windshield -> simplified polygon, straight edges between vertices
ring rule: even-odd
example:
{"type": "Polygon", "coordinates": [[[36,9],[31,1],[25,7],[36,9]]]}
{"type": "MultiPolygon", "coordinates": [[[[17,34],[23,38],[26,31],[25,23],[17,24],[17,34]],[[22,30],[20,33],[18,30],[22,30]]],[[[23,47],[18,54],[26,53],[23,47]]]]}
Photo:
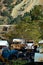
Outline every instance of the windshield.
{"type": "Polygon", "coordinates": [[[7,46],[0,46],[0,50],[1,49],[5,47],[7,46]]]}
{"type": "Polygon", "coordinates": [[[28,43],[34,43],[32,42],[25,42],[28,43]]]}
{"type": "Polygon", "coordinates": [[[20,44],[22,42],[14,42],[14,44],[20,44]]]}

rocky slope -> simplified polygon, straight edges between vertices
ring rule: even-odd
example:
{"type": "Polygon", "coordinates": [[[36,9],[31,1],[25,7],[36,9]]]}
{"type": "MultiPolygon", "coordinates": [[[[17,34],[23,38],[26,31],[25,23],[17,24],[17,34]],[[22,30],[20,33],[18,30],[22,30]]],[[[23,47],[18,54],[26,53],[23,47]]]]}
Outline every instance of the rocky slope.
{"type": "Polygon", "coordinates": [[[24,1],[20,1],[22,2],[20,3],[15,6],[14,7],[12,10],[11,16],[13,16],[13,18],[17,17],[17,16],[22,14],[22,15],[26,12],[30,12],[31,9],[36,5],[42,5],[43,4],[43,0],[22,0],[24,1]]]}
{"type": "Polygon", "coordinates": [[[36,5],[43,5],[43,0],[0,0],[0,24],[6,24],[4,25],[9,24],[10,24],[11,19],[12,18],[10,17],[15,18],[19,15],[24,15],[24,13],[29,12],[30,12],[31,9],[36,5]]]}

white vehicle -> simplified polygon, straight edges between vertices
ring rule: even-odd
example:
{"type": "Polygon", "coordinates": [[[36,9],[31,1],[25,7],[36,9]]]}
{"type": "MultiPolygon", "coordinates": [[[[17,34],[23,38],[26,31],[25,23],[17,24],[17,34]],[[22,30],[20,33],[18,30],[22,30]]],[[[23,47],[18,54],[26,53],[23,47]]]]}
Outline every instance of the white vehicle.
{"type": "Polygon", "coordinates": [[[19,43],[24,44],[25,42],[25,40],[23,39],[13,39],[13,43],[19,43]]]}
{"type": "Polygon", "coordinates": [[[8,42],[4,40],[0,40],[0,47],[9,47],[9,46],[8,42]]]}
{"type": "Polygon", "coordinates": [[[5,40],[0,40],[0,54],[2,54],[2,51],[4,47],[9,47],[9,45],[7,41],[5,40]]]}
{"type": "Polygon", "coordinates": [[[39,53],[35,53],[34,60],[34,62],[43,62],[43,40],[42,40],[40,41],[39,42],[39,46],[38,50],[39,48],[39,53]]]}
{"type": "Polygon", "coordinates": [[[34,43],[33,41],[27,41],[26,43],[27,45],[25,49],[34,49],[34,45],[33,47],[34,43]]]}

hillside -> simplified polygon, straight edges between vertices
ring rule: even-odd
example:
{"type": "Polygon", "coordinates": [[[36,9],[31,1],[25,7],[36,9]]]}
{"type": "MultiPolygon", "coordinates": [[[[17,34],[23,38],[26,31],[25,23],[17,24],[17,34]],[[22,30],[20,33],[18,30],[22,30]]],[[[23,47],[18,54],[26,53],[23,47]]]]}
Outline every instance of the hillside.
{"type": "MultiPolygon", "coordinates": [[[[24,39],[31,39],[34,40],[35,42],[38,42],[40,39],[43,39],[43,6],[40,5],[34,6],[34,8],[30,12],[26,12],[23,16],[20,15],[18,17],[14,18],[9,15],[8,13],[5,15],[5,13],[2,12],[3,14],[2,14],[3,16],[0,16],[4,18],[0,18],[1,21],[0,22],[2,24],[3,23],[5,25],[4,27],[2,25],[0,25],[0,29],[1,31],[0,31],[0,38],[3,38],[3,37],[6,38],[6,40],[8,40],[11,41],[13,38],[24,38],[24,39]],[[5,25],[5,22],[6,24],[11,24],[14,25],[14,27],[11,26],[9,27],[7,26],[7,30],[6,30],[6,25],[5,25]]],[[[7,11],[8,12],[8,11],[7,11]]]]}
{"type": "Polygon", "coordinates": [[[42,5],[43,3],[43,1],[41,0],[23,0],[23,1],[15,6],[14,7],[12,10],[11,15],[14,19],[15,18],[19,15],[24,15],[24,13],[29,12],[30,12],[31,9],[36,5],[42,5]]]}
{"type": "Polygon", "coordinates": [[[36,5],[42,5],[43,4],[43,0],[0,0],[0,24],[6,24],[4,25],[9,24],[11,24],[13,19],[17,17],[18,15],[22,15],[22,16],[27,12],[31,12],[29,11],[33,9],[32,8],[36,5]]]}

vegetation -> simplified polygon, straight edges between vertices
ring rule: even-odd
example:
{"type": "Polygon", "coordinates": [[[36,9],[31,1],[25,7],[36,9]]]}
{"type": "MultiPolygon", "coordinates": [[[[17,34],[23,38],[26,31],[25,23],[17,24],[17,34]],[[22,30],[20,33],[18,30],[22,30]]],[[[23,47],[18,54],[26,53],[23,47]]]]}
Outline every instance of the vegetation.
{"type": "MultiPolygon", "coordinates": [[[[17,18],[15,18],[11,17],[10,13],[11,15],[11,11],[14,5],[11,5],[12,2],[13,4],[13,0],[9,1],[10,0],[7,0],[2,3],[6,4],[4,6],[7,8],[5,10],[1,10],[1,16],[0,21],[0,25],[3,24],[13,24],[14,25],[13,29],[9,30],[6,34],[5,32],[3,36],[7,38],[7,40],[11,40],[10,41],[14,38],[18,38],[31,39],[35,41],[36,42],[37,42],[41,39],[43,39],[43,6],[39,5],[35,6],[30,12],[31,13],[25,13],[24,16],[19,15],[17,18]],[[10,5],[9,6],[9,4],[10,4],[10,5]],[[15,25],[16,25],[16,26],[15,27],[15,25]]],[[[16,5],[18,3],[17,1],[16,5]]],[[[23,0],[19,1],[20,2],[23,0]]]]}
{"type": "Polygon", "coordinates": [[[12,64],[15,65],[24,65],[30,61],[24,60],[17,60],[12,64]]]}
{"type": "Polygon", "coordinates": [[[43,39],[43,16],[42,18],[43,14],[42,11],[43,13],[41,6],[35,6],[33,10],[29,13],[25,13],[24,16],[18,16],[17,18],[13,19],[11,23],[17,25],[15,26],[14,26],[12,30],[9,30],[9,32],[4,34],[5,37],[9,40],[13,39],[14,38],[20,38],[29,39],[27,40],[31,39],[35,41],[36,42],[37,42],[41,39],[43,39]],[[38,8],[39,8],[39,9],[38,10],[38,8]],[[41,10],[40,11],[40,9],[41,9],[41,10]]]}

